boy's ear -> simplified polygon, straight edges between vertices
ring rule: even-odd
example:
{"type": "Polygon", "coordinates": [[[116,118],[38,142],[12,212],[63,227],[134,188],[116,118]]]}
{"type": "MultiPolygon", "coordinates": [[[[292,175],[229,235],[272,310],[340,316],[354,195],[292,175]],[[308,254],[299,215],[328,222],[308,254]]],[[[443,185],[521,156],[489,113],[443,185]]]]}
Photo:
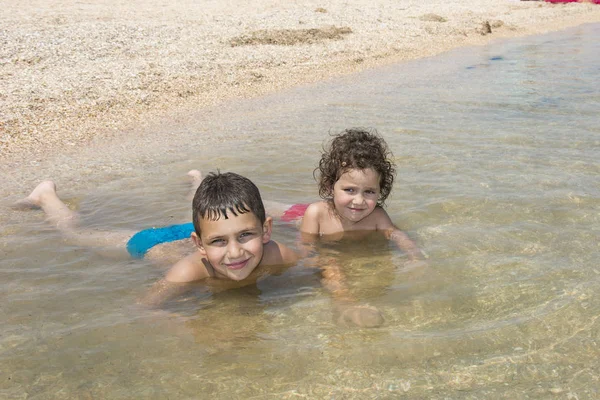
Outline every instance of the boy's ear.
{"type": "Polygon", "coordinates": [[[191,238],[194,243],[199,250],[201,254],[206,255],[206,251],[204,247],[200,238],[196,233],[197,232],[192,232],[191,234],[191,238]]]}
{"type": "Polygon", "coordinates": [[[271,217],[267,217],[263,225],[263,229],[262,240],[263,244],[264,244],[268,243],[271,239],[272,231],[272,223],[273,221],[271,217]]]}

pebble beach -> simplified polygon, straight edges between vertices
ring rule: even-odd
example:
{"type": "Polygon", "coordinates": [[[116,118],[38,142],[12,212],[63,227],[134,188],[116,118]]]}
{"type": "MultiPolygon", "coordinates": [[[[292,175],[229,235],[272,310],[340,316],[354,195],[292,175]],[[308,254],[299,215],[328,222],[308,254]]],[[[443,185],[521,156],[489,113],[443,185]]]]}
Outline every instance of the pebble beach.
{"type": "Polygon", "coordinates": [[[141,127],[168,118],[171,113],[217,105],[232,99],[249,98],[378,66],[437,54],[461,46],[483,45],[493,40],[544,33],[600,21],[600,6],[588,3],[553,4],[535,1],[461,0],[430,0],[289,1],[262,0],[250,2],[235,0],[178,1],[146,0],[92,2],[88,1],[36,0],[23,3],[1,0],[0,24],[0,161],[15,166],[17,160],[41,159],[57,151],[75,151],[81,146],[118,139],[131,126],[141,127]]]}

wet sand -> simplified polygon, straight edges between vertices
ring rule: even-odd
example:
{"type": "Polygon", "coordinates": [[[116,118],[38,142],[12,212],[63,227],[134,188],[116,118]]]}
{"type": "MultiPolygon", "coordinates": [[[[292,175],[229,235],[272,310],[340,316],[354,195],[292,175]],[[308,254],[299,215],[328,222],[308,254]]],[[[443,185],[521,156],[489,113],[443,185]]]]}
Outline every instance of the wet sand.
{"type": "Polygon", "coordinates": [[[24,3],[0,0],[3,11],[0,20],[0,159],[6,168],[20,168],[23,161],[46,159],[54,153],[77,152],[84,146],[110,143],[134,128],[143,129],[172,115],[237,98],[248,98],[385,64],[434,55],[459,46],[481,45],[497,39],[543,33],[600,20],[600,6],[589,4],[552,4],[533,1],[499,0],[408,0],[308,1],[300,2],[217,0],[171,2],[160,0],[104,1],[100,4],[87,1],[34,0],[24,3]]]}

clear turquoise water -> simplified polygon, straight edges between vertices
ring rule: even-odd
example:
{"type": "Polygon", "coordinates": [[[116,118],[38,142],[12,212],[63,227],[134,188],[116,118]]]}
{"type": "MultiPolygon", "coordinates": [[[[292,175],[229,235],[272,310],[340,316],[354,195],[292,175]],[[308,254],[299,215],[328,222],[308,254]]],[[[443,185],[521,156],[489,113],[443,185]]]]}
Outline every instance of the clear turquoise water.
{"type": "MultiPolygon", "coordinates": [[[[0,398],[52,399],[57,398],[365,398],[598,398],[599,287],[600,133],[598,113],[600,102],[600,25],[587,25],[569,31],[458,50],[433,58],[377,69],[369,72],[183,116],[108,149],[84,151],[75,159],[57,158],[48,164],[32,160],[25,169],[3,179],[15,200],[43,178],[55,178],[62,197],[81,212],[86,225],[100,229],[139,228],[189,220],[185,173],[190,169],[238,171],[256,181],[266,199],[304,203],[318,198],[312,172],[327,134],[353,126],[376,127],[393,150],[398,168],[397,182],[387,207],[391,217],[428,252],[431,269],[424,277],[402,269],[404,258],[395,249],[375,241],[327,246],[348,274],[348,283],[358,298],[377,306],[386,316],[385,326],[375,329],[342,328],[333,322],[331,300],[314,271],[299,266],[260,282],[257,287],[212,295],[201,288],[160,312],[138,309],[133,303],[165,270],[142,261],[105,259],[84,248],[69,245],[46,225],[40,212],[1,212],[0,398]],[[207,134],[218,136],[216,143],[206,139],[207,134]]],[[[276,238],[291,245],[297,233],[289,227],[277,225],[276,238]]]]}

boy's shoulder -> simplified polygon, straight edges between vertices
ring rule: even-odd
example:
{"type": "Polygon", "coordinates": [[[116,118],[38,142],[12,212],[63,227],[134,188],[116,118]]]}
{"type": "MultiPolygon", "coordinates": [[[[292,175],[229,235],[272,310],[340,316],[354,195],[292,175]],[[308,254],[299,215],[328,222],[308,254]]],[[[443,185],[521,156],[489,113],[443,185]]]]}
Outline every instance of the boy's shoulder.
{"type": "Polygon", "coordinates": [[[285,245],[273,240],[271,240],[264,245],[263,257],[261,261],[260,265],[266,266],[273,265],[287,265],[295,263],[298,261],[298,255],[292,249],[285,245]]]}
{"type": "Polygon", "coordinates": [[[210,277],[214,275],[213,270],[208,261],[201,252],[197,250],[193,253],[176,262],[167,273],[165,277],[167,281],[177,283],[184,283],[202,280],[210,277]]]}
{"type": "Polygon", "coordinates": [[[173,265],[182,259],[182,255],[186,255],[194,253],[197,249],[190,237],[185,239],[168,242],[160,243],[148,250],[148,251],[143,258],[149,260],[166,265],[173,265]]]}

